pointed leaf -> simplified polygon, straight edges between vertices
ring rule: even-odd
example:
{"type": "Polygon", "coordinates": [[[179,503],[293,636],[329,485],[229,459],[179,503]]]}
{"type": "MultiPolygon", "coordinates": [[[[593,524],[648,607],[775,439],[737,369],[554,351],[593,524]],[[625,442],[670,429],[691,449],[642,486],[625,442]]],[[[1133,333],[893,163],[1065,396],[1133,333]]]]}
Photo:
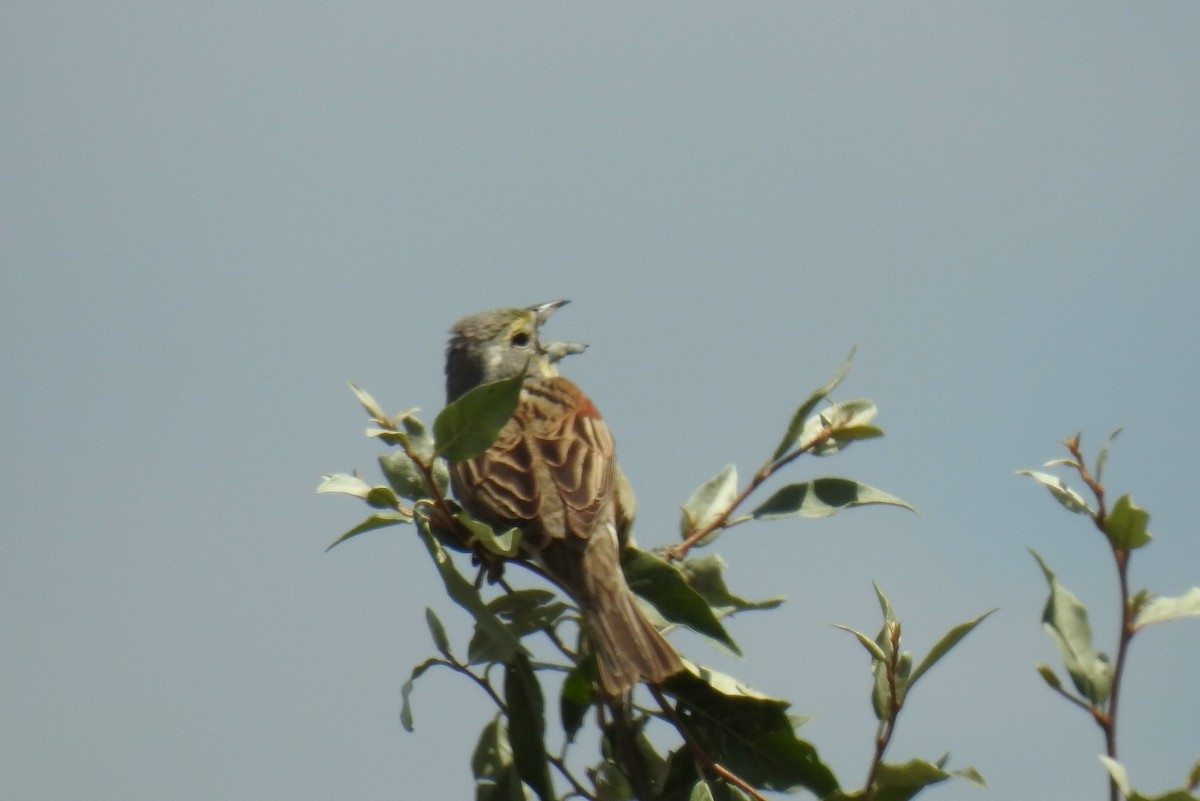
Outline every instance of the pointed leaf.
{"type": "Polygon", "coordinates": [[[339,473],[335,474],[325,474],[321,483],[316,489],[316,493],[341,493],[364,499],[366,498],[372,487],[356,475],[339,473]]]}
{"type": "Polygon", "coordinates": [[[1149,516],[1148,512],[1133,503],[1130,496],[1126,494],[1118,499],[1103,522],[1104,531],[1113,547],[1122,552],[1142,547],[1152,539],[1151,534],[1145,529],[1149,516]]]}
{"type": "Polygon", "coordinates": [[[770,790],[787,790],[803,786],[821,799],[837,789],[837,782],[829,768],[821,762],[813,745],[797,738],[787,714],[788,702],[766,697],[740,686],[727,677],[690,665],[688,670],[680,673],[668,680],[664,688],[677,702],[677,715],[691,738],[712,758],[754,786],[770,790]]]}
{"type": "Polygon", "coordinates": [[[1193,587],[1178,597],[1159,597],[1148,601],[1135,616],[1135,627],[1139,629],[1149,625],[1189,616],[1200,616],[1200,587],[1193,587]]]}
{"type": "Polygon", "coordinates": [[[370,394],[364,390],[354,382],[349,382],[349,385],[357,399],[372,419],[380,423],[385,423],[388,419],[386,414],[370,394]]]}
{"type": "Polygon", "coordinates": [[[548,590],[534,588],[518,590],[501,595],[489,602],[489,608],[510,623],[512,629],[520,636],[552,626],[560,619],[569,612],[571,607],[556,594],[548,590]]]}
{"type": "Polygon", "coordinates": [[[907,683],[909,690],[915,682],[979,624],[997,609],[992,609],[973,619],[959,624],[950,629],[933,647],[923,660],[917,665],[907,683]]]}
{"type": "Polygon", "coordinates": [[[867,635],[849,627],[841,624],[834,624],[835,627],[848,632],[854,635],[868,652],[875,661],[882,663],[887,661],[887,656],[876,642],[867,635]]]}
{"type": "Polygon", "coordinates": [[[783,437],[772,456],[771,461],[776,463],[798,444],[805,426],[806,421],[818,404],[826,398],[841,382],[848,372],[855,354],[855,348],[852,348],[847,358],[841,367],[831,380],[823,386],[812,393],[795,411],[783,437]]]}
{"type": "Polygon", "coordinates": [[[1083,514],[1091,514],[1091,511],[1081,496],[1067,486],[1063,480],[1057,476],[1037,471],[1025,470],[1018,470],[1017,475],[1025,475],[1030,477],[1047,487],[1055,499],[1065,508],[1073,512],[1083,514]]]}
{"type": "Polygon", "coordinates": [[[1113,781],[1121,791],[1123,795],[1129,796],[1131,787],[1129,781],[1127,772],[1123,765],[1114,759],[1104,755],[1098,757],[1102,764],[1108,772],[1113,781]]]}
{"type": "Polygon", "coordinates": [[[652,554],[629,546],[622,555],[621,565],[630,589],[653,606],[665,620],[685,626],[716,641],[737,655],[741,654],[740,649],[722,625],[707,602],[696,590],[689,586],[682,573],[668,562],[652,554]]]}
{"type": "Polygon", "coordinates": [[[595,699],[595,684],[590,677],[585,665],[577,664],[567,674],[561,687],[560,704],[560,715],[567,742],[572,742],[576,734],[582,726],[586,714],[595,699]]]}
{"type": "MultiPolygon", "coordinates": [[[[873,582],[873,587],[877,595],[877,599],[880,605],[885,624],[898,624],[898,619],[890,602],[886,597],[877,583],[873,582]]],[[[886,652],[891,654],[890,640],[886,652]]]]}
{"type": "MultiPolygon", "coordinates": [[[[488,602],[487,607],[506,622],[508,631],[520,639],[532,632],[553,626],[558,619],[569,613],[571,608],[550,591],[539,589],[528,589],[502,595],[488,602]]],[[[496,643],[488,629],[476,626],[468,648],[468,664],[505,662],[505,642],[496,643]]]]}
{"type": "Polygon", "coordinates": [[[409,514],[395,510],[385,510],[372,515],[354,527],[344,533],[326,548],[326,552],[345,541],[359,534],[376,529],[404,523],[412,522],[412,518],[409,514]]]}
{"type": "Polygon", "coordinates": [[[438,414],[433,426],[436,444],[435,453],[450,461],[469,459],[482,453],[494,443],[501,430],[511,418],[519,401],[524,376],[523,372],[515,376],[475,387],[448,405],[438,414]]]}
{"type": "Polygon", "coordinates": [[[531,787],[542,801],[554,801],[553,788],[545,746],[544,698],[538,681],[525,654],[517,654],[506,664],[504,690],[508,716],[509,736],[513,751],[514,764],[522,781],[531,787]]]}
{"type": "MultiPolygon", "coordinates": [[[[735,465],[729,463],[718,474],[698,487],[683,507],[681,522],[681,538],[685,539],[694,532],[706,528],[729,510],[737,496],[737,473],[735,465]]],[[[715,538],[717,531],[700,541],[702,545],[715,538]]]]}
{"type": "Polygon", "coordinates": [[[448,638],[443,625],[431,608],[426,607],[426,621],[436,648],[442,654],[448,658],[452,659],[448,638]]]}
{"type": "Polygon", "coordinates": [[[982,786],[987,786],[978,772],[972,768],[953,771],[947,771],[942,767],[920,759],[914,759],[904,764],[881,763],[876,773],[874,785],[876,789],[873,798],[877,801],[908,801],[926,787],[954,777],[962,778],[982,786]]]}
{"type": "Polygon", "coordinates": [[[513,764],[513,756],[507,730],[502,719],[497,715],[482,731],[471,758],[471,766],[476,785],[476,801],[524,801],[525,795],[513,764]]]}
{"type": "Polygon", "coordinates": [[[1036,669],[1046,683],[1053,689],[1058,690],[1062,690],[1062,684],[1061,680],[1050,666],[1043,663],[1036,663],[1036,669]]]}
{"type": "Polygon", "coordinates": [[[477,543],[481,544],[489,551],[498,555],[510,558],[517,556],[520,550],[521,534],[520,529],[510,528],[502,532],[497,532],[488,524],[474,517],[464,510],[459,510],[452,516],[470,532],[470,544],[477,543]]]}
{"type": "Polygon", "coordinates": [[[405,681],[401,688],[402,704],[400,719],[403,728],[410,733],[414,731],[412,712],[410,702],[410,696],[417,679],[432,666],[440,663],[435,659],[429,659],[414,667],[409,679],[405,681]]]}
{"type": "Polygon", "coordinates": [[[875,488],[845,478],[819,478],[808,482],[792,484],[782,487],[751,513],[755,518],[769,520],[793,517],[821,518],[831,515],[845,508],[873,504],[882,504],[898,506],[914,511],[913,507],[896,497],[875,488]]]}
{"type": "Polygon", "coordinates": [[[1050,588],[1050,593],[1043,611],[1043,625],[1057,646],[1066,668],[1077,690],[1095,705],[1102,706],[1107,702],[1112,689],[1113,669],[1106,656],[1094,650],[1091,631],[1085,606],[1072,594],[1058,583],[1054,573],[1036,552],[1031,551],[1042,569],[1050,588]]]}
{"type": "Polygon", "coordinates": [[[783,604],[784,596],[776,596],[758,601],[750,601],[734,594],[729,589],[724,578],[726,563],[719,555],[714,554],[701,557],[690,557],[677,564],[689,586],[696,590],[709,605],[720,612],[727,610],[738,611],[771,609],[783,604]]]}

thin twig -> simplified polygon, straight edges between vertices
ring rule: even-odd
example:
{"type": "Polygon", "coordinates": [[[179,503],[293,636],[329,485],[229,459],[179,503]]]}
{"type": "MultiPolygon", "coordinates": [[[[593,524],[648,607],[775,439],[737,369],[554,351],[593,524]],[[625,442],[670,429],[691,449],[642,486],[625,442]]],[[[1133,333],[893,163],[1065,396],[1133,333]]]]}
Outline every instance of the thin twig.
{"type": "Polygon", "coordinates": [[[836,426],[828,425],[809,442],[776,460],[769,460],[760,467],[747,485],[724,511],[706,525],[689,534],[683,541],[665,549],[665,553],[668,559],[676,561],[683,559],[692,547],[716,530],[743,522],[749,518],[742,518],[731,523],[730,518],[746,499],[776,472],[804,454],[808,453],[832,437],[836,426]]]}
{"type": "Polygon", "coordinates": [[[571,785],[573,789],[571,795],[587,799],[590,801],[596,801],[597,797],[579,782],[569,770],[562,758],[547,754],[547,760],[571,785]]]}
{"type": "MultiPolygon", "coordinates": [[[[1079,434],[1064,443],[1074,459],[1073,465],[1081,478],[1095,497],[1097,506],[1091,517],[1096,528],[1104,535],[1110,546],[1118,576],[1121,610],[1116,659],[1113,668],[1112,682],[1106,711],[1081,702],[1060,690],[1060,694],[1089,710],[1104,734],[1107,755],[1110,759],[1117,760],[1117,718],[1121,687],[1128,649],[1135,631],[1132,606],[1130,600],[1128,576],[1131,552],[1114,546],[1106,533],[1107,511],[1104,485],[1090,473],[1082,456],[1079,434]]],[[[1110,801],[1119,801],[1120,791],[1116,781],[1110,777],[1109,788],[1110,801]]]]}

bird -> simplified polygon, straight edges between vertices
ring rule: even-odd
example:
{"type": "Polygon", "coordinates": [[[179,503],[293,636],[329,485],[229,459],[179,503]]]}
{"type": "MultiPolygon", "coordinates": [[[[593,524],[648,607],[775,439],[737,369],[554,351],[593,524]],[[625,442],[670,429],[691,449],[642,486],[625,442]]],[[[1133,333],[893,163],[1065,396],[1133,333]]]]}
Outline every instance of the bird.
{"type": "Polygon", "coordinates": [[[452,326],[446,352],[447,404],[479,385],[524,374],[520,398],[513,414],[491,446],[480,455],[449,464],[453,494],[471,514],[498,529],[518,528],[528,556],[573,599],[580,611],[586,639],[595,655],[599,685],[611,697],[624,696],[642,681],[657,685],[684,668],[681,657],[639,608],[622,572],[620,558],[635,511],[632,488],[616,463],[614,442],[609,428],[588,396],[557,370],[561,358],[584,351],[583,343],[541,341],[540,329],[549,317],[569,301],[560,300],[524,308],[499,308],[464,317],[452,326]]]}

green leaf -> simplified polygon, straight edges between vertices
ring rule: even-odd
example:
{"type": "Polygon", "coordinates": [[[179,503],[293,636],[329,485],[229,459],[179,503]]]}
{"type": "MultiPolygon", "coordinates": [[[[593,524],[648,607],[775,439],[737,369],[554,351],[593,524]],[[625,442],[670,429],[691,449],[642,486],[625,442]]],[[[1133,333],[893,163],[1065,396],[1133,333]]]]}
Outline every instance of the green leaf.
{"type": "MultiPolygon", "coordinates": [[[[681,538],[685,539],[694,532],[706,528],[729,510],[736,498],[737,492],[737,474],[735,465],[729,463],[715,476],[698,487],[682,508],[681,529],[681,538]]],[[[699,544],[705,544],[715,538],[718,532],[714,531],[708,536],[701,540],[699,544]]]]}
{"type": "Polygon", "coordinates": [[[470,532],[470,543],[478,543],[491,552],[509,558],[517,556],[520,550],[521,534],[520,529],[510,528],[498,533],[488,524],[474,517],[464,510],[459,510],[452,516],[470,532]]]}
{"type": "Polygon", "coordinates": [[[316,493],[339,493],[348,494],[365,500],[372,487],[356,475],[338,473],[336,474],[324,474],[323,480],[316,489],[316,493]]]}
{"type": "Polygon", "coordinates": [[[443,625],[431,608],[426,607],[426,621],[436,648],[438,651],[449,659],[453,658],[451,653],[448,639],[443,625]]]}
{"type": "Polygon", "coordinates": [[[1052,689],[1061,690],[1062,686],[1061,680],[1050,666],[1043,663],[1036,663],[1036,669],[1043,679],[1052,689]]]}
{"type": "Polygon", "coordinates": [[[854,441],[882,436],[882,430],[870,425],[877,413],[876,405],[868,399],[857,399],[834,404],[808,420],[800,437],[801,447],[809,447],[816,439],[825,437],[820,444],[811,446],[810,452],[817,456],[826,456],[838,452],[854,441]]]}
{"type": "Polygon", "coordinates": [[[414,409],[402,413],[394,422],[404,430],[395,432],[381,430],[375,433],[390,444],[406,444],[407,448],[391,450],[378,458],[381,470],[394,490],[401,496],[415,501],[430,497],[434,494],[428,484],[422,465],[430,467],[437,489],[444,495],[449,482],[448,469],[444,460],[436,458],[433,437],[419,420],[413,416],[414,409]],[[410,452],[420,461],[421,466],[410,456],[410,452]]]}
{"type": "Polygon", "coordinates": [[[782,439],[771,457],[771,462],[776,462],[788,454],[799,442],[807,420],[817,405],[827,397],[841,382],[848,372],[855,354],[855,348],[852,348],[847,358],[841,367],[831,380],[823,386],[812,393],[795,411],[782,439]]]}
{"type": "Polygon", "coordinates": [[[630,589],[656,609],[662,617],[668,621],[685,626],[716,641],[737,655],[741,655],[740,650],[703,597],[687,583],[682,573],[668,562],[652,554],[633,547],[627,547],[621,557],[622,568],[630,589]]]}
{"type": "Polygon", "coordinates": [[[1191,768],[1188,779],[1184,787],[1189,791],[1195,790],[1198,787],[1200,787],[1200,759],[1198,759],[1191,768]]]}
{"type": "Polygon", "coordinates": [[[914,511],[913,507],[900,499],[875,488],[845,478],[820,478],[807,482],[792,484],[782,487],[751,513],[755,518],[769,520],[793,517],[821,518],[831,515],[845,508],[871,504],[882,504],[898,506],[914,511]]]}
{"type": "Polygon", "coordinates": [[[386,510],[372,515],[344,533],[326,548],[326,552],[345,541],[362,533],[380,528],[387,527],[399,524],[412,522],[412,517],[406,513],[395,510],[386,510]]]}
{"type": "Polygon", "coordinates": [[[904,764],[881,763],[875,775],[875,801],[908,801],[926,787],[954,777],[962,778],[982,786],[987,786],[981,775],[973,768],[949,771],[938,765],[919,759],[914,759],[904,764]]]}
{"type": "Polygon", "coordinates": [[[484,452],[494,443],[501,430],[511,418],[518,404],[525,376],[523,372],[515,376],[475,387],[445,407],[438,415],[433,425],[436,454],[450,461],[470,459],[484,452]]]}
{"type": "Polygon", "coordinates": [[[627,778],[617,764],[611,759],[606,759],[595,768],[592,777],[596,790],[596,801],[636,801],[632,788],[627,778]]]}
{"type": "Polygon", "coordinates": [[[1095,652],[1086,609],[1074,595],[1059,584],[1054,574],[1038,553],[1030,550],[1042,569],[1051,591],[1043,611],[1043,626],[1057,646],[1066,668],[1077,690],[1094,704],[1101,707],[1107,702],[1112,689],[1113,669],[1106,655],[1095,652]]]}
{"type": "Polygon", "coordinates": [[[367,504],[375,508],[382,509],[396,510],[400,506],[398,497],[391,487],[382,485],[372,487],[365,498],[367,504]]]}
{"type": "Polygon", "coordinates": [[[595,700],[595,687],[586,665],[577,663],[568,672],[562,684],[560,699],[560,715],[564,731],[568,742],[572,742],[582,726],[587,711],[595,700]]]}
{"type": "Polygon", "coordinates": [[[1061,478],[1052,474],[1028,470],[1018,470],[1017,475],[1025,475],[1030,477],[1047,487],[1053,496],[1062,506],[1070,511],[1081,514],[1088,514],[1092,513],[1081,496],[1067,486],[1061,478]]]}
{"type": "Polygon", "coordinates": [[[416,464],[403,450],[392,450],[379,456],[378,461],[382,473],[396,493],[403,497],[414,501],[430,497],[431,494],[427,488],[424,475],[416,464]]]}
{"type": "Polygon", "coordinates": [[[877,643],[867,635],[849,627],[841,624],[833,624],[835,627],[848,632],[854,635],[868,652],[874,660],[882,663],[887,661],[887,656],[877,643]]]}
{"type": "Polygon", "coordinates": [[[513,764],[512,748],[504,722],[498,716],[484,727],[471,758],[471,766],[476,785],[476,801],[526,801],[527,797],[513,764]]]}
{"type": "Polygon", "coordinates": [[[1135,505],[1127,493],[1118,499],[1103,522],[1103,528],[1112,546],[1118,550],[1127,551],[1141,547],[1148,543],[1152,538],[1146,527],[1149,516],[1148,512],[1135,505]]]}
{"type": "Polygon", "coordinates": [[[388,418],[386,414],[373,397],[354,382],[349,382],[350,387],[358,400],[371,418],[380,423],[386,422],[388,418]]]}
{"type": "Polygon", "coordinates": [[[763,610],[776,608],[784,602],[784,596],[776,596],[758,601],[750,601],[734,594],[729,589],[724,578],[725,562],[719,555],[714,554],[701,557],[689,557],[677,565],[689,586],[696,590],[709,605],[720,612],[729,611],[763,610]]]}
{"type": "Polygon", "coordinates": [[[997,609],[992,609],[973,619],[959,624],[950,629],[933,647],[923,660],[916,667],[908,680],[907,685],[910,690],[915,682],[978,625],[997,609]]]}
{"type": "Polygon", "coordinates": [[[531,787],[542,801],[554,801],[553,788],[545,746],[544,698],[538,681],[525,654],[517,654],[506,664],[504,689],[508,716],[509,736],[513,751],[513,760],[518,774],[522,781],[531,787]]]}
{"type": "Polygon", "coordinates": [[[400,719],[403,728],[410,733],[414,730],[412,712],[410,702],[410,696],[417,679],[432,666],[441,663],[436,659],[429,659],[414,667],[409,679],[405,681],[401,688],[402,704],[400,719]]]}
{"type": "Polygon", "coordinates": [[[1147,602],[1136,615],[1134,623],[1135,627],[1139,629],[1149,625],[1189,616],[1200,616],[1200,587],[1192,587],[1180,596],[1174,597],[1159,597],[1147,602]]]}
{"type": "Polygon", "coordinates": [[[555,625],[572,608],[560,599],[558,595],[551,591],[543,589],[532,588],[513,591],[497,597],[488,604],[490,609],[510,623],[512,629],[520,636],[555,625]]]}
{"type": "Polygon", "coordinates": [[[1127,772],[1123,765],[1117,761],[1105,755],[1102,755],[1098,757],[1102,764],[1108,772],[1113,781],[1121,791],[1123,795],[1129,796],[1131,787],[1129,781],[1127,772]]]}
{"type": "MultiPolygon", "coordinates": [[[[557,620],[570,611],[570,607],[550,591],[539,589],[527,589],[499,596],[487,603],[488,609],[506,621],[508,631],[520,638],[532,632],[552,626],[557,620]]],[[[489,631],[477,626],[468,647],[468,663],[477,664],[505,661],[505,642],[495,643],[489,631]]]]}
{"type": "Polygon", "coordinates": [[[723,765],[755,787],[784,791],[801,786],[822,798],[837,789],[837,781],[829,768],[821,762],[814,746],[797,738],[787,712],[789,703],[762,695],[740,685],[727,676],[690,665],[689,669],[669,679],[663,687],[677,702],[676,713],[691,738],[715,761],[723,765]]]}
{"type": "Polygon", "coordinates": [[[528,654],[517,637],[485,603],[474,585],[459,573],[449,555],[431,532],[426,518],[420,515],[415,518],[421,537],[437,569],[450,598],[472,615],[478,628],[486,632],[494,649],[494,655],[497,661],[506,661],[517,653],[528,654]]]}

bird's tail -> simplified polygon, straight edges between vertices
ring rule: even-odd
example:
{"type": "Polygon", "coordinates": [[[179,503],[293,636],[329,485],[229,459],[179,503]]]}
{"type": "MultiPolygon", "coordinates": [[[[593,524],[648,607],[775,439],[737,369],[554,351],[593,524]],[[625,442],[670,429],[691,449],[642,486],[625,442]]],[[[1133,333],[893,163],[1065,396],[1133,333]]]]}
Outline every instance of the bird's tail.
{"type": "Polygon", "coordinates": [[[606,692],[614,696],[628,692],[640,681],[660,683],[670,676],[683,670],[682,660],[674,649],[640,610],[620,568],[618,548],[615,532],[609,537],[597,531],[589,540],[583,562],[582,591],[577,596],[584,619],[587,634],[595,652],[600,680],[606,692]]]}

